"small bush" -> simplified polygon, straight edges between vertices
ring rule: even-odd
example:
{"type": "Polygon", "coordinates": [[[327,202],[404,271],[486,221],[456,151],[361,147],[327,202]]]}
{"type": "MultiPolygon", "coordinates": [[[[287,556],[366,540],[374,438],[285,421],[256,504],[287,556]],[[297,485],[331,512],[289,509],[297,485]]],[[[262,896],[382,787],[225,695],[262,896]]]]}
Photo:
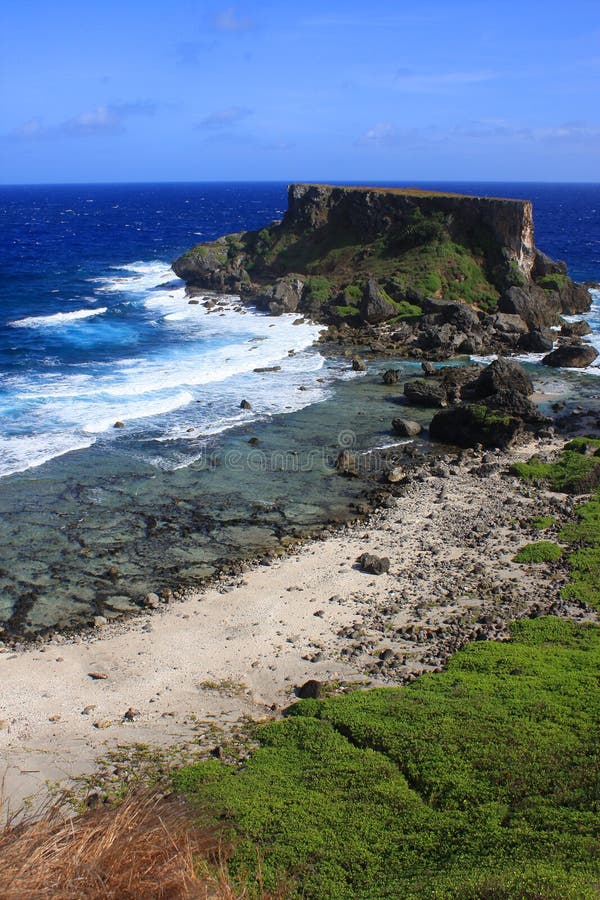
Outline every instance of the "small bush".
{"type": "Polygon", "coordinates": [[[554,562],[561,558],[563,554],[563,548],[557,544],[549,541],[540,541],[525,546],[518,551],[513,560],[519,563],[533,563],[554,562]]]}
{"type": "Polygon", "coordinates": [[[421,308],[415,304],[405,301],[398,301],[393,303],[398,311],[398,315],[394,318],[400,319],[411,318],[419,316],[422,314],[421,308]]]}
{"type": "Polygon", "coordinates": [[[336,306],[335,309],[337,315],[341,318],[353,318],[359,316],[359,309],[354,306],[336,306]]]}
{"type": "Polygon", "coordinates": [[[555,525],[555,519],[549,515],[537,517],[532,523],[532,527],[539,531],[543,531],[548,529],[555,525]]]}
{"type": "Polygon", "coordinates": [[[320,304],[324,304],[331,299],[333,289],[330,281],[326,278],[322,276],[311,276],[306,283],[307,295],[310,301],[320,304]]]}
{"type": "Polygon", "coordinates": [[[546,275],[539,279],[537,283],[545,290],[559,292],[570,280],[568,276],[559,273],[546,275]]]}
{"type": "Polygon", "coordinates": [[[356,306],[360,303],[362,296],[362,288],[357,284],[350,284],[344,290],[344,298],[349,306],[356,306]]]}
{"type": "Polygon", "coordinates": [[[437,273],[431,272],[426,275],[420,282],[418,286],[419,290],[428,295],[433,295],[439,292],[442,287],[442,282],[440,277],[437,273]]]}

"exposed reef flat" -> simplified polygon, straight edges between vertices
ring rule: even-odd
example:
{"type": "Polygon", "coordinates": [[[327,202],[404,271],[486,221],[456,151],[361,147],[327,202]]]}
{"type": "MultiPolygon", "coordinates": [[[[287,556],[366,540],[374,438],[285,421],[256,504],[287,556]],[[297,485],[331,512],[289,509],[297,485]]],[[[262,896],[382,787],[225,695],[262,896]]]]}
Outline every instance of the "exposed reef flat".
{"type": "MultiPolygon", "coordinates": [[[[288,189],[288,208],[282,220],[260,230],[236,233],[194,247],[173,262],[174,272],[186,281],[190,293],[206,291],[236,292],[246,301],[275,315],[292,311],[330,326],[323,339],[343,341],[376,340],[380,349],[418,358],[443,359],[459,353],[551,352],[556,335],[550,329],[564,324],[560,315],[582,313],[590,308],[590,291],[570,279],[564,263],[553,260],[535,246],[532,203],[527,201],[401,189],[295,184],[288,189]]],[[[566,326],[561,338],[568,345],[580,345],[582,336],[566,326]]]]}

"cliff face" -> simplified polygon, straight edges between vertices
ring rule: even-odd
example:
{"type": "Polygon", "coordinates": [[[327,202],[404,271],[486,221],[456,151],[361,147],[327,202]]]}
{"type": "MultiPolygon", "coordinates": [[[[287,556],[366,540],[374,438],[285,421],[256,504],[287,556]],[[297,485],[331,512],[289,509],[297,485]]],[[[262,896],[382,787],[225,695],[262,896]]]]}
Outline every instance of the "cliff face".
{"type": "Polygon", "coordinates": [[[530,201],[378,188],[351,188],[320,185],[296,184],[288,189],[288,210],[283,221],[283,226],[295,231],[321,228],[328,224],[342,231],[354,229],[363,233],[367,243],[386,232],[402,231],[418,209],[425,218],[444,216],[450,236],[459,242],[472,239],[476,241],[484,237],[506,250],[508,259],[513,260],[524,277],[530,279],[535,259],[535,246],[532,205],[530,201]]]}
{"type": "Polygon", "coordinates": [[[209,243],[197,245],[173,263],[174,271],[193,288],[234,293],[272,313],[299,312],[340,329],[386,324],[394,326],[396,343],[413,353],[443,357],[456,353],[552,347],[552,336],[546,327],[560,323],[560,314],[585,311],[591,303],[588,292],[568,278],[564,264],[553,261],[535,248],[532,206],[529,201],[459,195],[412,190],[296,184],[288,190],[288,208],[283,221],[257,231],[229,235],[209,243]]]}

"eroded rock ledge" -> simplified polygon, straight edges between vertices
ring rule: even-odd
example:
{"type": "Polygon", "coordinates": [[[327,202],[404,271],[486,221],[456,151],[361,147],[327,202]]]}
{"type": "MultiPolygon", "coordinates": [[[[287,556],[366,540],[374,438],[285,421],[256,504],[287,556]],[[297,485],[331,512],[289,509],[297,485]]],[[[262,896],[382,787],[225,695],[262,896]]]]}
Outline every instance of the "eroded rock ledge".
{"type": "MultiPolygon", "coordinates": [[[[174,271],[193,290],[234,293],[272,314],[293,313],[309,316],[329,326],[328,339],[355,339],[357,331],[367,333],[385,347],[414,356],[441,359],[460,353],[529,351],[549,352],[555,336],[549,329],[562,324],[561,315],[585,312],[590,306],[589,290],[568,278],[565,264],[551,259],[535,247],[532,208],[530,201],[397,189],[296,184],[288,189],[288,209],[283,220],[260,230],[236,233],[194,247],[172,263],[174,271]]],[[[564,342],[579,344],[582,336],[565,331],[564,342]]]]}

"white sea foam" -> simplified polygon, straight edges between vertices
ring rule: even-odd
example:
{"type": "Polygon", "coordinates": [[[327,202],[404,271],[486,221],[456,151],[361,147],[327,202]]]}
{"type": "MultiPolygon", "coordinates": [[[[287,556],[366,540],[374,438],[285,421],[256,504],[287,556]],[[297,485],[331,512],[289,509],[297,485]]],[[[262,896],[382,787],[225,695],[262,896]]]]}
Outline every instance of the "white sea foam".
{"type": "Polygon", "coordinates": [[[95,438],[77,433],[57,433],[47,432],[43,433],[4,437],[0,437],[0,476],[22,472],[40,465],[52,459],[73,451],[86,449],[94,444],[95,438]]]}
{"type": "MultiPolygon", "coordinates": [[[[139,262],[116,268],[114,273],[95,280],[95,292],[120,292],[131,305],[118,299],[119,328],[127,328],[134,338],[126,358],[103,362],[92,357],[85,362],[10,377],[2,385],[5,404],[0,414],[23,430],[22,436],[10,440],[12,449],[2,446],[3,467],[0,472],[21,471],[74,449],[90,446],[101,433],[106,441],[122,435],[140,440],[145,435],[170,447],[161,468],[181,467],[198,458],[199,443],[239,424],[298,409],[327,397],[327,382],[344,374],[335,368],[316,380],[326,361],[311,347],[321,328],[309,322],[294,326],[295,315],[274,318],[242,306],[238,297],[222,297],[214,310],[188,302],[182,282],[176,279],[167,263],[139,262]],[[159,330],[159,340],[143,338],[136,354],[136,330],[150,325],[159,330]],[[240,410],[240,400],[246,396],[252,403],[252,412],[240,410]],[[113,429],[116,421],[125,422],[125,431],[113,429]],[[277,372],[258,372],[254,369],[277,367],[277,372]]],[[[107,312],[107,307],[22,320],[22,326],[66,323],[107,312]]],[[[83,339],[113,340],[112,306],[102,327],[80,333],[83,339]]]]}
{"type": "MultiPolygon", "coordinates": [[[[583,341],[589,343],[600,353],[600,290],[592,289],[590,291],[592,302],[590,310],[586,313],[562,317],[569,322],[574,322],[585,320],[591,327],[592,333],[584,337],[583,341]]],[[[572,369],[571,371],[583,373],[587,374],[600,375],[600,356],[589,367],[572,369]]]]}
{"type": "Polygon", "coordinates": [[[100,307],[102,308],[77,310],[66,313],[61,312],[46,316],[42,316],[28,317],[10,322],[9,325],[13,327],[25,327],[29,328],[44,327],[54,327],[67,325],[74,321],[90,318],[107,313],[107,307],[100,307]]]}
{"type": "Polygon", "coordinates": [[[92,404],[82,401],[71,404],[71,413],[78,411],[83,422],[82,429],[85,433],[101,433],[114,426],[116,421],[122,421],[127,424],[145,418],[163,415],[191,403],[194,399],[192,394],[186,391],[180,391],[161,398],[153,395],[139,396],[123,396],[122,402],[113,404],[96,402],[92,404]]]}

